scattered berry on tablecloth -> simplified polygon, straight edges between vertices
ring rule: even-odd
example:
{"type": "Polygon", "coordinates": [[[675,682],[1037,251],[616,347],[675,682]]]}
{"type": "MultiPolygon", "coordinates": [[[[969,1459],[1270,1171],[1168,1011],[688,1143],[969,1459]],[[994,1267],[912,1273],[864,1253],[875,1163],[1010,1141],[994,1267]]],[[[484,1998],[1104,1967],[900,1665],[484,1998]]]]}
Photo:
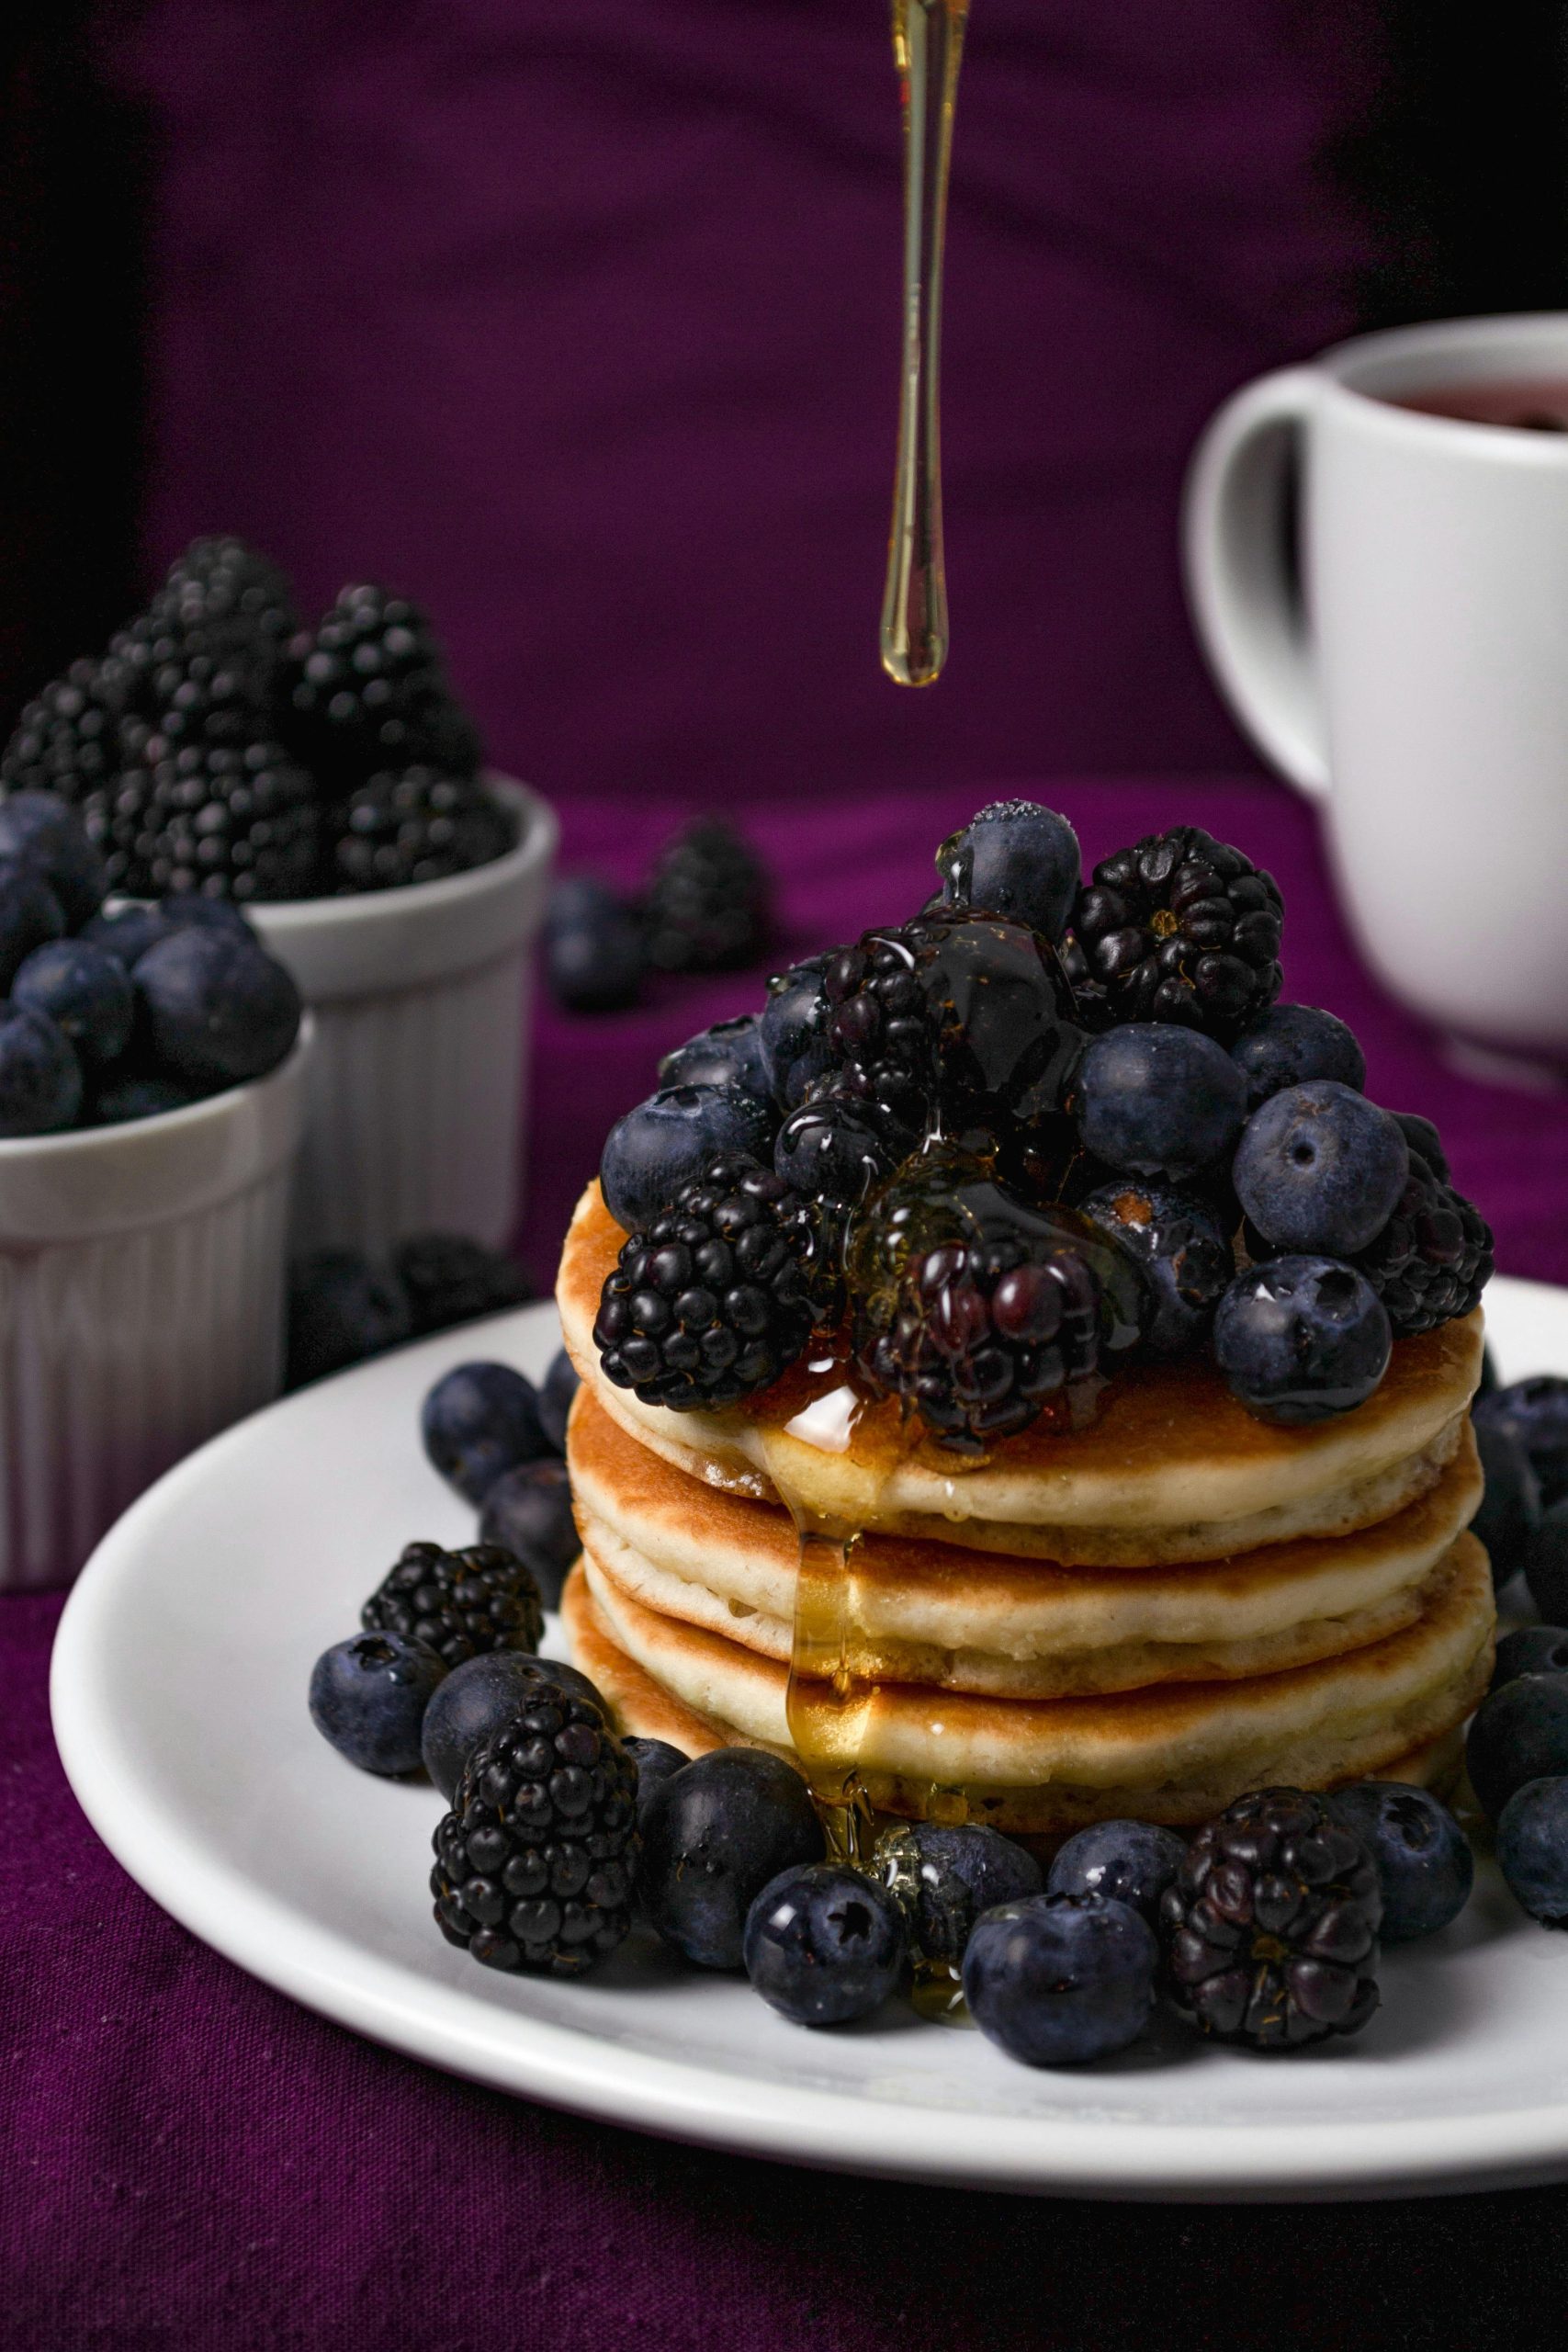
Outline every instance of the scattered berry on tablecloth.
{"type": "Polygon", "coordinates": [[[513,1258],[466,1235],[426,1231],[396,1243],[390,1254],[391,1269],[407,1296],[414,1336],[431,1335],[483,1317],[529,1303],[535,1295],[530,1280],[513,1258]]]}
{"type": "Polygon", "coordinates": [[[561,878],[551,892],[545,926],[545,970],[553,997],[566,1010],[581,1012],[606,1012],[625,1009],[637,1002],[647,970],[646,940],[638,912],[609,887],[591,876],[581,875],[561,878]]]}
{"type": "Polygon", "coordinates": [[[288,1270],[286,1385],[292,1389],[400,1345],[412,1336],[412,1322],[406,1293],[389,1269],[373,1263],[360,1251],[329,1245],[296,1257],[288,1270]]]}
{"type": "Polygon", "coordinates": [[[659,853],[642,902],[649,959],[655,969],[671,973],[702,972],[733,968],[756,961],[772,944],[774,926],[772,875],[750,843],[723,819],[699,819],[678,832],[659,853]]]}
{"type": "Polygon", "coordinates": [[[1553,1623],[1517,1627],[1498,1636],[1491,1688],[1495,1690],[1524,1675],[1537,1673],[1568,1673],[1568,1629],[1553,1623]]]}

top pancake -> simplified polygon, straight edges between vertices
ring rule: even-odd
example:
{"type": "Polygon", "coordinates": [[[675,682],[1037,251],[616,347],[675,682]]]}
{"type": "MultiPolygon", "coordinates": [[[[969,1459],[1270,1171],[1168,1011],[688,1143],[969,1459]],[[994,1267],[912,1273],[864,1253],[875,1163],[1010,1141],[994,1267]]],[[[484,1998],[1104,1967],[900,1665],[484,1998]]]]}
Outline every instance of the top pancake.
{"type": "Polygon", "coordinates": [[[761,1396],[723,1413],[677,1413],[644,1404],[604,1379],[591,1333],[601,1290],[626,1238],[592,1184],[578,1205],[563,1252],[557,1294],[569,1352],[604,1409],[653,1452],[707,1482],[852,1528],[874,1528],[986,1550],[1039,1555],[1064,1565],[1138,1566],[1220,1558],[1266,1544],[1338,1534],[1378,1522],[1432,1488],[1455,1453],[1482,1363],[1481,1313],[1395,1345],[1389,1370],[1375,1394],[1356,1410],[1305,1428],[1277,1428],[1249,1416],[1205,1359],[1134,1363],[1111,1383],[1095,1422],[1076,1433],[1027,1430],[976,1460],[945,1452],[893,1402],[862,1406],[837,1368],[794,1371],[761,1396]]]}

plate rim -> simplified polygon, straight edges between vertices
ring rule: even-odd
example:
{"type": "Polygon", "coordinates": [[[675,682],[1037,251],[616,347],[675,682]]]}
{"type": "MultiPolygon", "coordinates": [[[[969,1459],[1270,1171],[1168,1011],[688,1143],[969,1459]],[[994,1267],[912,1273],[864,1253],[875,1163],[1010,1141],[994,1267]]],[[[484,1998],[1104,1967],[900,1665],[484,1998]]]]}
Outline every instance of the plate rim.
{"type": "MultiPolygon", "coordinates": [[[[164,1474],[103,1537],[68,1598],[57,1632],[50,1672],[51,1719],[67,1778],[95,1832],[129,1874],[177,1922],[249,1974],[336,2023],[457,2075],[630,2129],[807,2166],[1011,2192],[1171,2201],[1315,2201],[1534,2185],[1568,2172],[1568,2103],[1381,2120],[1175,2123],[970,2112],[919,2099],[893,2103],[744,2075],[635,2049],[577,2027],[472,2001],[460,1988],[435,1984],[255,1885],[240,1866],[198,1842],[153,1788],[138,1785],[134,1750],[111,1709],[95,1706],[96,1629],[149,1551],[141,1532],[251,1439],[255,1423],[299,1403],[291,1396],[235,1425],[164,1474]]],[[[463,1339],[538,1332],[556,1317],[547,1301],[466,1326],[463,1339]]],[[[1568,1291],[1500,1277],[1510,1292],[1549,1295],[1562,1311],[1568,1291]]],[[[395,1351],[399,1357],[450,1351],[449,1332],[395,1351]]],[[[387,1363],[382,1357],[333,1377],[333,1387],[387,1363]]]]}

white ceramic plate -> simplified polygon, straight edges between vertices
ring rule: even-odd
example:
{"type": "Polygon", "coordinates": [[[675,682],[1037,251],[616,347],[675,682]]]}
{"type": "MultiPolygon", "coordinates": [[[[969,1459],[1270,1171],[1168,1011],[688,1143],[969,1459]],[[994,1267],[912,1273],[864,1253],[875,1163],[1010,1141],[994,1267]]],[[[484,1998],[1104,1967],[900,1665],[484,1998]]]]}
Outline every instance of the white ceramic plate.
{"type": "MultiPolygon", "coordinates": [[[[1384,2008],[1358,2042],[1280,2061],[1195,2046],[1173,2027],[1119,2060],[1087,2071],[1023,2069],[972,2032],[920,2025],[900,2003],[863,2027],[816,2035],[782,2021],[738,1979],[686,1973],[640,1935],[598,1976],[574,1984],[491,1974],[439,1937],[424,1888],[439,1800],[428,1786],[375,1781],[341,1762],[312,1729],[304,1704],[309,1668],[321,1649],[355,1629],[359,1602],[411,1536],[471,1541],[473,1520],[423,1464],[416,1409],[434,1376],[461,1359],[499,1354],[538,1374],[558,1342],[552,1309],[539,1306],[412,1348],[269,1408],[202,1449],[147,1493],[102,1543],[66,1607],[53,1659],[55,1731],[75,1793],[110,1849],[158,1902],[218,1951],[307,2005],[375,2039],[461,2075],[624,2124],[823,2166],[999,2188],[1146,2198],[1323,2198],[1472,2188],[1568,2176],[1568,1941],[1526,1921],[1487,1863],[1466,1915],[1438,1939],[1386,1959],[1384,2008]]],[[[1488,1298],[1492,1333],[1505,1377],[1568,1366],[1568,1292],[1498,1280],[1488,1298]]]]}

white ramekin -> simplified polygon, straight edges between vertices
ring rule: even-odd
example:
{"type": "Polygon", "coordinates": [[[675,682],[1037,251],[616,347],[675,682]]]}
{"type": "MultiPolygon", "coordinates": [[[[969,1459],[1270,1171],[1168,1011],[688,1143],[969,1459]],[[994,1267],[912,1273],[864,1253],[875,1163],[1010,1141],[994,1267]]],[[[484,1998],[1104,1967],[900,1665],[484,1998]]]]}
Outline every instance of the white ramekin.
{"type": "Polygon", "coordinates": [[[294,1050],[269,1076],[180,1110],[120,1125],[0,1141],[0,1590],[67,1582],[114,1520],[156,1476],[209,1437],[276,1396],[281,1383],[288,1205],[294,1169],[305,1125],[312,1039],[309,1015],[294,1050]]]}
{"type": "Polygon", "coordinates": [[[398,889],[246,909],[270,951],[288,966],[317,1020],[309,1126],[296,1190],[295,1247],[338,1243],[375,1250],[418,1230],[456,1230],[496,1246],[505,1242],[518,1215],[534,943],[542,924],[558,827],[548,804],[514,780],[491,775],[491,786],[520,817],[518,846],[495,862],[449,879],[398,889]]]}

